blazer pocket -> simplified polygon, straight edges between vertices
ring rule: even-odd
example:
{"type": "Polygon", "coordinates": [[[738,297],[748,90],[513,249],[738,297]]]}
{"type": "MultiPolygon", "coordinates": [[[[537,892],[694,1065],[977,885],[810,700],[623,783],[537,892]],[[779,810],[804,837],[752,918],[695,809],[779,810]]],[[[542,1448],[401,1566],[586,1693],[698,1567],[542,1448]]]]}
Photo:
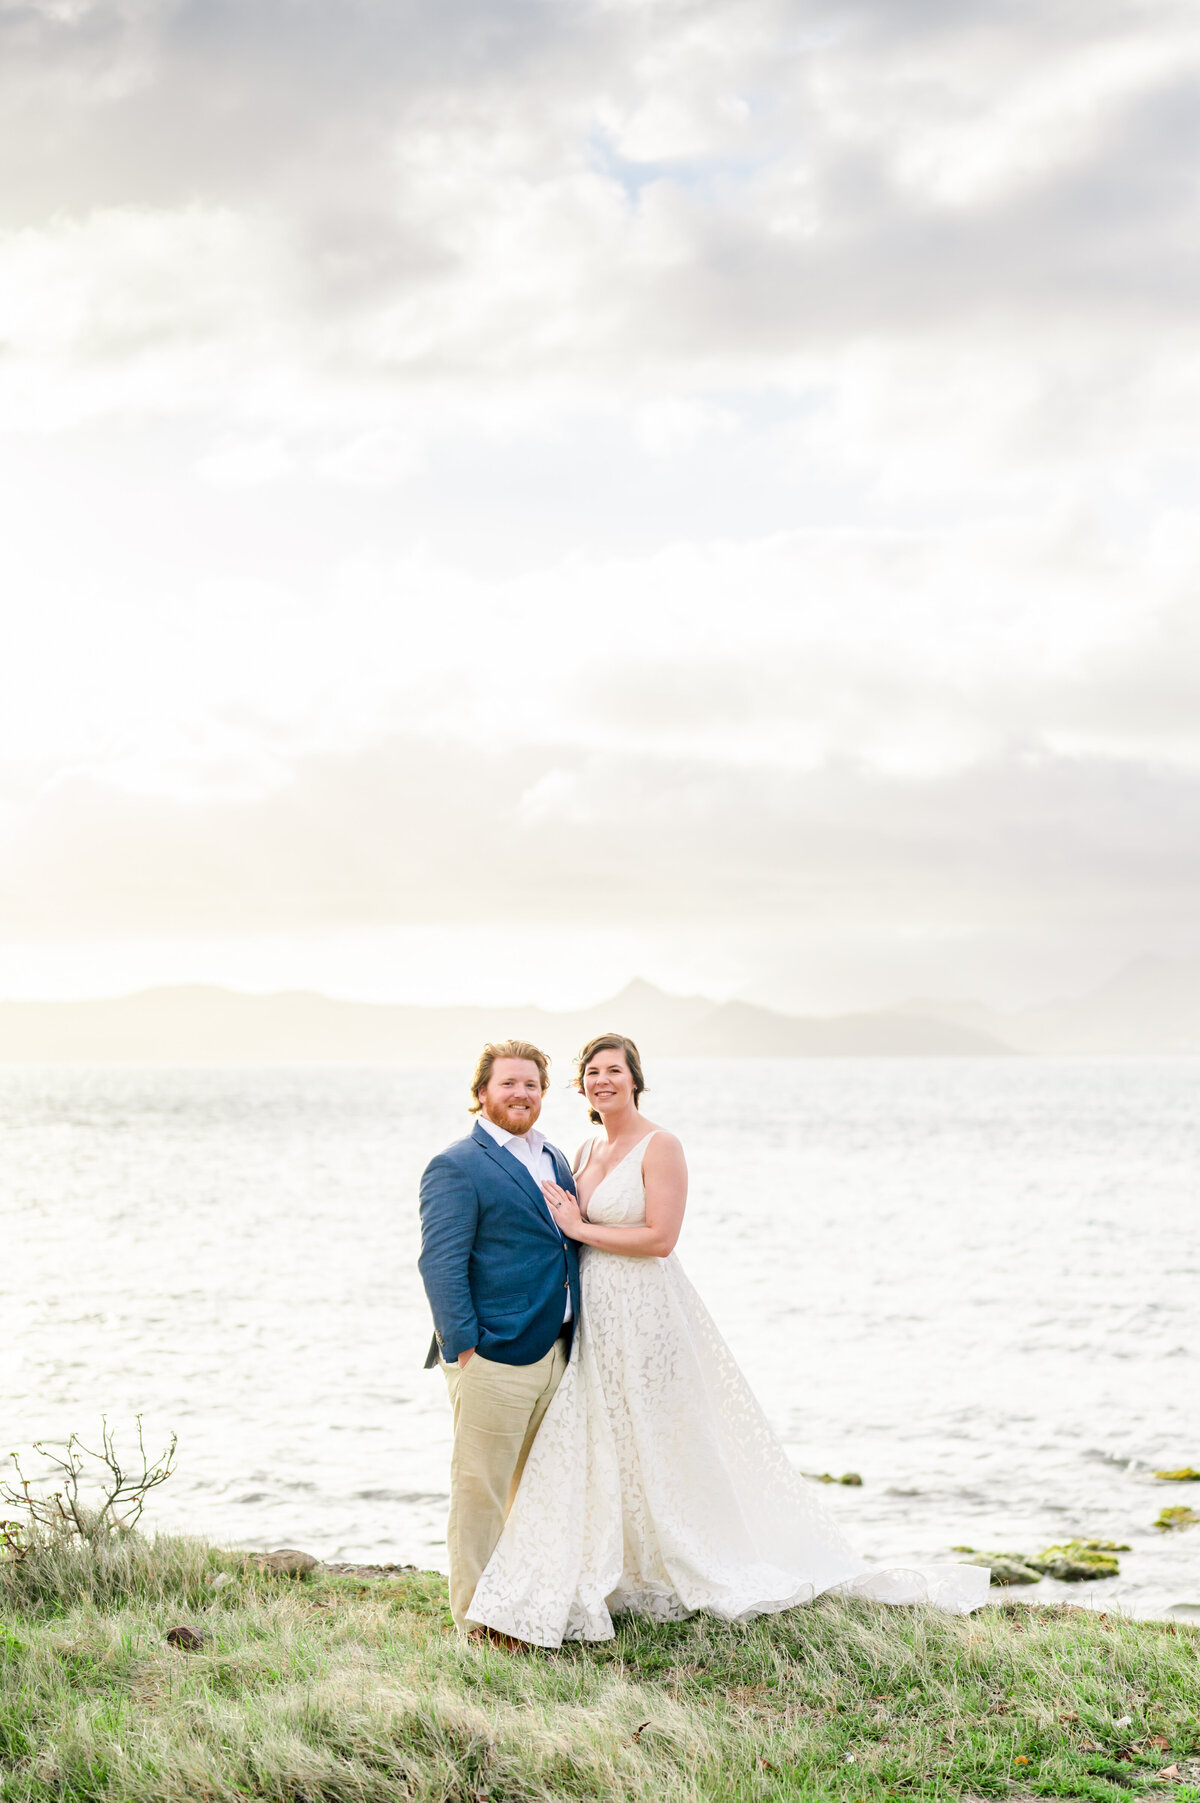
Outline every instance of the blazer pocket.
{"type": "Polygon", "coordinates": [[[526,1305],[515,1311],[490,1312],[485,1309],[478,1311],[481,1331],[494,1337],[507,1337],[519,1331],[529,1321],[530,1317],[535,1311],[532,1306],[526,1305]]]}

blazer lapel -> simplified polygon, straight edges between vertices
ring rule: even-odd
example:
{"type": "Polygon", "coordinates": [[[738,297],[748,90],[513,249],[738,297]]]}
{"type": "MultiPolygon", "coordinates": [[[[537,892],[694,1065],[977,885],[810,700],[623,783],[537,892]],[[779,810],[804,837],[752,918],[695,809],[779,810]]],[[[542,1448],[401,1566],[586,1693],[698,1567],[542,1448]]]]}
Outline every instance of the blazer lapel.
{"type": "Polygon", "coordinates": [[[557,1148],[546,1142],[546,1147],[556,1171],[556,1179],[560,1187],[567,1188],[573,1195],[576,1191],[574,1175],[566,1158],[557,1148]]]}
{"type": "Polygon", "coordinates": [[[527,1166],[498,1144],[477,1122],[471,1134],[474,1140],[504,1174],[514,1181],[528,1200],[534,1204],[539,1218],[558,1238],[562,1237],[550,1214],[546,1201],[527,1166]]]}

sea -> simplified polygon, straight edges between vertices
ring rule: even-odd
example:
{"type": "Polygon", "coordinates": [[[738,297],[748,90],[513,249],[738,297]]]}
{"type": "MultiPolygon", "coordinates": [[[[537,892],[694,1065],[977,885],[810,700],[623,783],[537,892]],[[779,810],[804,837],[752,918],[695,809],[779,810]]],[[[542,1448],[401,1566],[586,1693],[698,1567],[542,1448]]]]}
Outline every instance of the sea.
{"type": "MultiPolygon", "coordinates": [[[[1200,1527],[1168,1532],[1153,1525],[1164,1506],[1200,1506],[1200,1483],[1164,1483],[1156,1470],[1200,1465],[1200,1060],[678,1060],[653,1067],[644,1111],[683,1138],[692,1182],[678,1253],[800,1470],[863,1481],[822,1487],[827,1503],[866,1557],[889,1565],[966,1556],[954,1547],[1034,1553],[1075,1536],[1122,1543],[1119,1577],[1069,1586],[1049,1579],[1015,1594],[1141,1616],[1200,1618],[1200,1527]]],[[[442,1375],[422,1369],[431,1326],[416,1267],[418,1178],[429,1156],[470,1128],[463,1068],[430,1064],[361,1067],[10,1067],[0,1071],[0,1444],[38,1481],[52,1473],[31,1442],[97,1441],[104,1419],[128,1454],[141,1419],[152,1452],[178,1434],[178,1470],[150,1499],[143,1525],[248,1549],[294,1546],[324,1559],[444,1568],[450,1420],[442,1375]]],[[[559,1079],[548,1095],[541,1125],[568,1151],[590,1133],[581,1101],[559,1079]]]]}

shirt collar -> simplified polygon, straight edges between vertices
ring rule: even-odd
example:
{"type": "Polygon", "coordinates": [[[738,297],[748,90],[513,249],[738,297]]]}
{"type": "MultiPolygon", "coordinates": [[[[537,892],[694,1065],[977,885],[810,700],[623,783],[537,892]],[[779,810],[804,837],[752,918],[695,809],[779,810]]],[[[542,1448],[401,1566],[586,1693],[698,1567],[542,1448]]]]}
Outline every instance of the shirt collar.
{"type": "Polygon", "coordinates": [[[534,1127],[522,1135],[515,1134],[499,1126],[481,1112],[478,1118],[479,1123],[501,1148],[506,1148],[514,1141],[519,1141],[524,1144],[528,1144],[535,1157],[540,1156],[546,1142],[544,1136],[534,1127]]]}

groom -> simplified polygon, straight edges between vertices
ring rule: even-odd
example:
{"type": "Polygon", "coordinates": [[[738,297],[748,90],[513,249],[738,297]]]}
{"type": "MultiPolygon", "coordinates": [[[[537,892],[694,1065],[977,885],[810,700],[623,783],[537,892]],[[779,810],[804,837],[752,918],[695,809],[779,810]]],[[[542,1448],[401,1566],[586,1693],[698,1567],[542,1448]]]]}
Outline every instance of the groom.
{"type": "Polygon", "coordinates": [[[451,1614],[464,1633],[473,1592],[500,1536],[534,1438],[566,1367],[579,1302],[578,1249],[559,1232],[539,1186],[549,1180],[575,1191],[568,1161],[534,1129],[549,1080],[547,1056],[529,1042],[512,1039],[483,1048],[471,1084],[471,1112],[479,1116],[471,1133],[434,1158],[423,1173],[420,1190],[422,1240],[419,1267],[433,1314],[434,1334],[425,1366],[442,1366],[454,1415],[448,1535],[451,1614]]]}

